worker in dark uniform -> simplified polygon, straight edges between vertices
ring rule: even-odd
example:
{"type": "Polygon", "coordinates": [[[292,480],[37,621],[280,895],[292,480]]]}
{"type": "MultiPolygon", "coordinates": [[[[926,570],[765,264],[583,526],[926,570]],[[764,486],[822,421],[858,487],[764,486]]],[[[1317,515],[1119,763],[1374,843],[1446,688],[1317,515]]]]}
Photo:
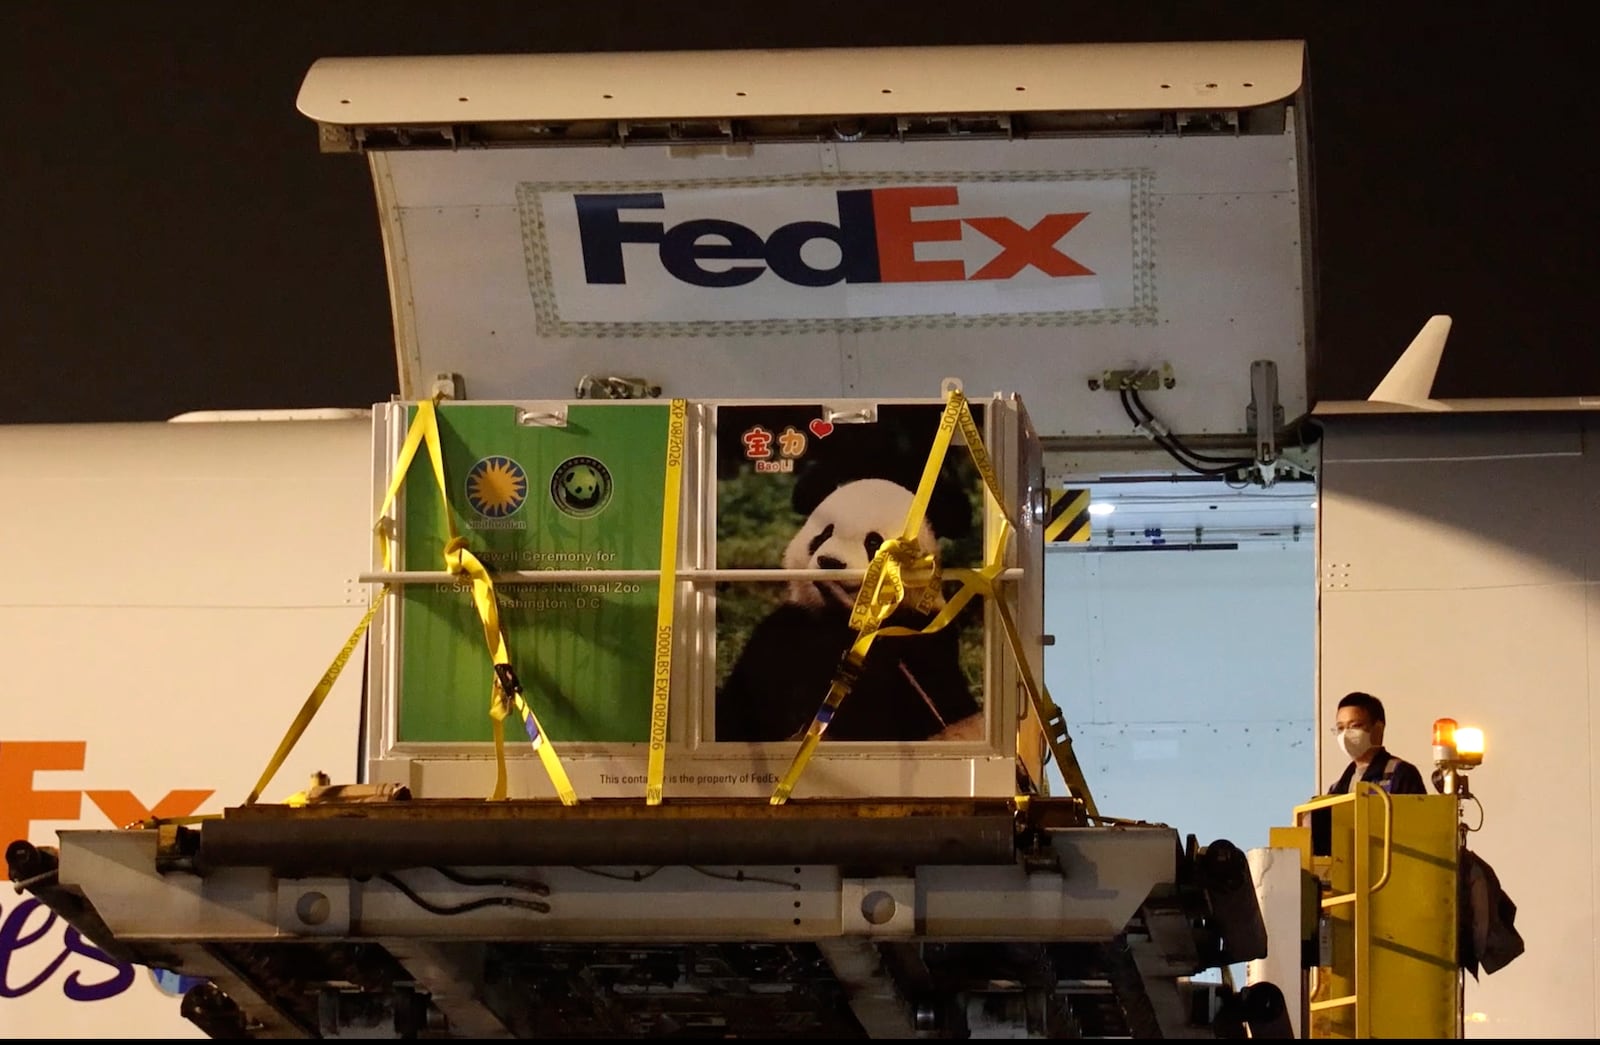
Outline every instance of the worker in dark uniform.
{"type": "Polygon", "coordinates": [[[1329,794],[1348,794],[1358,772],[1360,781],[1375,784],[1390,794],[1426,794],[1427,790],[1419,770],[1415,765],[1388,752],[1383,745],[1385,722],[1384,706],[1378,698],[1363,692],[1351,692],[1339,702],[1333,733],[1340,748],[1352,761],[1329,790],[1329,794]]]}

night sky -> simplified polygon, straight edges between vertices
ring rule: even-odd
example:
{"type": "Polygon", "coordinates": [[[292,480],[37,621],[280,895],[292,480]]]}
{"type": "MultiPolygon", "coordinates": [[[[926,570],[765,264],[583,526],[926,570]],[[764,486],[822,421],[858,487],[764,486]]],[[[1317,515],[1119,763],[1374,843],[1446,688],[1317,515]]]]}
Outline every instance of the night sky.
{"type": "Polygon", "coordinates": [[[1600,394],[1592,301],[1595,229],[1590,151],[1595,140],[1593,90],[1578,78],[1595,62],[1575,9],[1536,3],[1491,7],[1389,3],[1050,2],[969,4],[700,0],[696,3],[614,4],[545,0],[459,4],[402,1],[88,3],[0,0],[0,423],[157,420],[191,409],[362,406],[385,399],[396,389],[385,275],[370,182],[362,159],[318,153],[314,125],[294,109],[299,84],[314,59],[341,55],[1273,38],[1306,39],[1310,61],[1321,291],[1313,394],[1320,399],[1363,398],[1431,313],[1455,318],[1436,396],[1600,394]]]}

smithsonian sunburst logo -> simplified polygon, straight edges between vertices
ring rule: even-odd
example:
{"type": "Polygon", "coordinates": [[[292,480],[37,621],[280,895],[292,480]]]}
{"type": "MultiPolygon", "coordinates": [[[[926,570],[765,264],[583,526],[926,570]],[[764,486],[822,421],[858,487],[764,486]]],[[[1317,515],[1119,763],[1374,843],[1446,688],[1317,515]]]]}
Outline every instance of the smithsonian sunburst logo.
{"type": "Polygon", "coordinates": [[[479,460],[469,471],[466,478],[466,493],[469,506],[484,521],[475,524],[475,528],[512,528],[518,525],[509,519],[520,510],[526,501],[528,485],[526,472],[518,462],[506,456],[494,455],[479,460]]]}

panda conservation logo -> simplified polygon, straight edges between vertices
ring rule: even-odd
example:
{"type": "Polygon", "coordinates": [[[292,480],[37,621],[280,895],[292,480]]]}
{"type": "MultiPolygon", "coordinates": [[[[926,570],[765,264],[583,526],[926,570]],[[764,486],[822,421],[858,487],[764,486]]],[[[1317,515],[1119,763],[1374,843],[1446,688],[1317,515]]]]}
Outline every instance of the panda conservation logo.
{"type": "Polygon", "coordinates": [[[493,455],[479,460],[469,471],[466,478],[466,492],[468,504],[480,517],[490,520],[504,520],[518,512],[526,501],[528,486],[527,474],[519,463],[507,456],[493,455]]]}
{"type": "Polygon", "coordinates": [[[585,456],[575,456],[561,463],[553,472],[550,483],[550,497],[560,511],[575,518],[590,518],[600,513],[610,501],[613,486],[612,478],[606,466],[596,458],[585,456]]]}

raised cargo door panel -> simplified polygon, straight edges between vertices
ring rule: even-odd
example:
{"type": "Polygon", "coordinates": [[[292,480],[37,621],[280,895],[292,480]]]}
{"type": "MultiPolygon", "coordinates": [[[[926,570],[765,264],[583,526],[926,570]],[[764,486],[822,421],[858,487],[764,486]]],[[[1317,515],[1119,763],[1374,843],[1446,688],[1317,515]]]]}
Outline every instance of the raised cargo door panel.
{"type": "Polygon", "coordinates": [[[365,152],[374,177],[392,292],[402,396],[426,394],[439,374],[460,374],[470,398],[569,398],[585,376],[635,376],[680,397],[930,396],[951,376],[973,393],[1024,392],[1042,437],[1126,435],[1129,423],[1103,381],[1106,370],[1148,369],[1164,375],[1147,398],[1175,432],[1244,433],[1252,361],[1273,361],[1286,418],[1306,412],[1310,308],[1299,44],[1267,42],[1181,49],[1090,46],[774,53],[766,63],[696,64],[690,56],[651,56],[652,94],[633,55],[520,56],[517,60],[435,59],[413,71],[430,86],[406,90],[383,58],[314,67],[300,106],[321,123],[325,148],[365,152]],[[808,112],[796,112],[784,85],[828,69],[832,78],[808,112]],[[973,85],[956,113],[943,69],[973,85]],[[462,115],[442,124],[437,93],[450,89],[462,115]]]}

